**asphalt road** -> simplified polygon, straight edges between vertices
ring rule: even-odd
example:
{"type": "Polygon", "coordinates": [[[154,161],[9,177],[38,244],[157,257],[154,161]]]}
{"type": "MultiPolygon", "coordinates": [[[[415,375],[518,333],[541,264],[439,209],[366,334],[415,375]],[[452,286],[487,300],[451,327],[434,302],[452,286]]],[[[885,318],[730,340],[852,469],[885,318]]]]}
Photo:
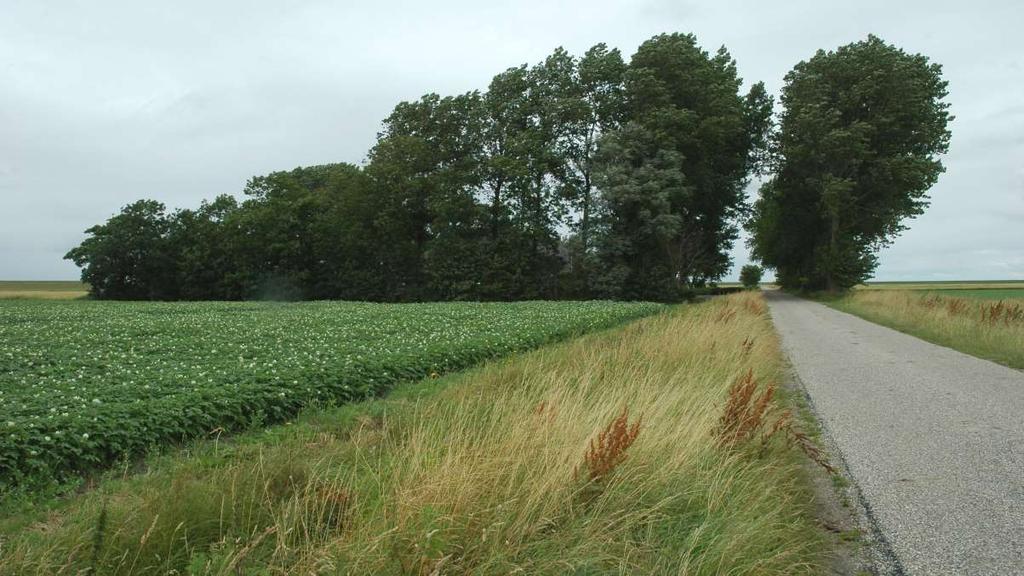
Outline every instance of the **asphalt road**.
{"type": "Polygon", "coordinates": [[[881,573],[920,575],[1024,575],[1024,373],[941,347],[815,303],[778,292],[765,293],[784,347],[818,417],[853,479],[876,537],[881,573]]]}

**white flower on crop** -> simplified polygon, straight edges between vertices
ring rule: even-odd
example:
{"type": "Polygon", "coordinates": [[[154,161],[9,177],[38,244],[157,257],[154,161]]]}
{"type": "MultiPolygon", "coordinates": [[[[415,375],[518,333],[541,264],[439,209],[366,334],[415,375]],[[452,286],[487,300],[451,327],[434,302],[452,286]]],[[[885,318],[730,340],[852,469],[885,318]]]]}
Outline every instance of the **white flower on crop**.
{"type": "Polygon", "coordinates": [[[87,433],[83,433],[82,436],[83,439],[87,439],[89,438],[89,434],[87,433]]]}
{"type": "Polygon", "coordinates": [[[97,398],[93,398],[92,401],[93,404],[101,404],[101,400],[97,398]]]}
{"type": "Polygon", "coordinates": [[[8,427],[15,427],[16,423],[12,421],[8,421],[7,424],[8,427]]]}
{"type": "Polygon", "coordinates": [[[47,435],[45,437],[44,435],[44,440],[48,442],[51,441],[51,437],[47,435]]]}

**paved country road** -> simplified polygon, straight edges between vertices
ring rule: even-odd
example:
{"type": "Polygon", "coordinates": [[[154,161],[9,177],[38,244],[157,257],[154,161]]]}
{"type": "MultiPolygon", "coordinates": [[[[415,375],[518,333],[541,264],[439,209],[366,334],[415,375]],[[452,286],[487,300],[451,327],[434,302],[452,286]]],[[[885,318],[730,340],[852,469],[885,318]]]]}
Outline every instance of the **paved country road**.
{"type": "Polygon", "coordinates": [[[1024,373],[941,347],[815,303],[775,291],[766,291],[771,313],[785,349],[817,415],[855,483],[878,542],[876,549],[883,559],[880,573],[918,575],[1024,575],[1024,373]]]}

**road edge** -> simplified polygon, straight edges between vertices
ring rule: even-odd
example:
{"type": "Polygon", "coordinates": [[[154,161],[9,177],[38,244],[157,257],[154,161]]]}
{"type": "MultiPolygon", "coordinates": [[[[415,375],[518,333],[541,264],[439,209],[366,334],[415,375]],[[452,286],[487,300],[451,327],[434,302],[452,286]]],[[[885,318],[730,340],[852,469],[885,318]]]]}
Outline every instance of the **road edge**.
{"type": "Polygon", "coordinates": [[[808,459],[804,468],[812,488],[815,500],[815,513],[822,529],[834,534],[834,549],[829,558],[828,574],[835,576],[860,576],[864,574],[879,576],[907,576],[899,559],[878,523],[876,516],[853,475],[843,454],[791,361],[787,347],[781,333],[776,329],[769,307],[768,314],[779,341],[783,361],[782,372],[784,380],[782,387],[790,393],[791,402],[798,413],[797,420],[808,424],[814,429],[806,431],[825,453],[836,470],[833,476],[808,459]],[[844,537],[852,526],[860,533],[854,538],[844,537]]]}
{"type": "MultiPolygon", "coordinates": [[[[860,565],[857,570],[866,571],[877,576],[907,576],[902,564],[882,530],[872,509],[850,469],[830,430],[822,420],[818,411],[798,374],[786,357],[787,386],[798,394],[800,406],[814,420],[818,434],[816,441],[828,455],[841,481],[830,480],[828,486],[821,482],[814,482],[817,497],[827,506],[838,506],[861,531],[860,550],[844,550],[860,565]]],[[[836,574],[846,573],[840,569],[836,574]]]]}

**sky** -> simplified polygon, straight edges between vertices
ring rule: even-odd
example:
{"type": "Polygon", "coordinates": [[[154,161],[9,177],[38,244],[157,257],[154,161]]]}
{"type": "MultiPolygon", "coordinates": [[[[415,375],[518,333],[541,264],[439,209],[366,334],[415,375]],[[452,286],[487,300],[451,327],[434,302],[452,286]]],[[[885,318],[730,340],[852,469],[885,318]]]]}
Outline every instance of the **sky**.
{"type": "MultiPolygon", "coordinates": [[[[726,45],[747,85],[760,80],[776,95],[788,70],[816,52],[863,39],[870,33],[943,65],[953,115],[951,148],[943,160],[948,169],[931,192],[932,206],[880,255],[879,280],[1024,279],[1024,34],[1024,3],[1017,1],[703,1],[659,0],[624,2],[601,0],[304,2],[179,0],[174,2],[0,0],[0,279],[76,279],[79,270],[61,256],[85,237],[84,231],[139,198],[154,198],[173,208],[193,207],[221,193],[239,194],[250,176],[328,162],[361,163],[393,105],[433,91],[444,95],[485,88],[493,75],[511,66],[538,62],[559,45],[578,55],[599,41],[620,49],[628,59],[645,39],[662,32],[693,32],[708,51],[726,45]]],[[[734,272],[749,259],[742,240],[733,248],[734,272]]]]}

